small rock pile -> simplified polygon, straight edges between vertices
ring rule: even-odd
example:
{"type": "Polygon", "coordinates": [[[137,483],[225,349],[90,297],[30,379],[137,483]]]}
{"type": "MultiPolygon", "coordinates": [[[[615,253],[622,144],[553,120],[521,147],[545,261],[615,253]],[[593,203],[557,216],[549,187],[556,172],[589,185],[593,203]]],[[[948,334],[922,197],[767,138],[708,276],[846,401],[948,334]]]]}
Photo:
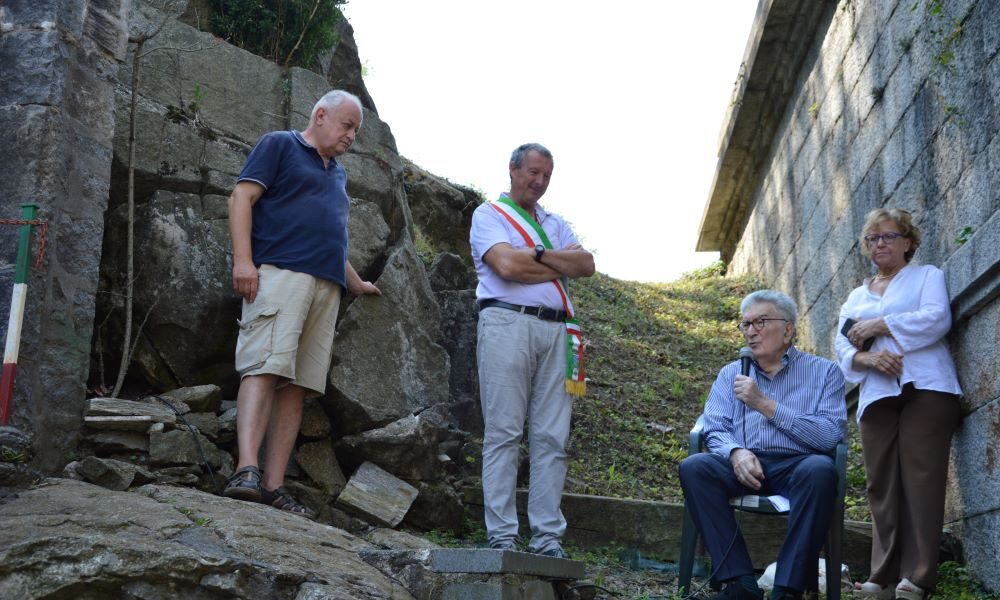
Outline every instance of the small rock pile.
{"type": "MultiPolygon", "coordinates": [[[[436,528],[460,533],[464,526],[464,509],[450,472],[455,462],[441,451],[444,434],[448,429],[447,409],[429,409],[379,428],[333,440],[330,420],[319,401],[307,399],[297,448],[287,467],[286,487],[303,503],[317,512],[319,521],[351,531],[361,531],[373,525],[395,527],[404,521],[420,530],[436,528]],[[340,464],[350,467],[351,478],[346,478],[340,464]]],[[[212,385],[183,388],[137,400],[100,397],[87,400],[81,456],[66,466],[62,475],[119,491],[148,484],[188,486],[212,493],[220,493],[234,469],[236,454],[236,401],[223,400],[219,386],[212,385]]]]}

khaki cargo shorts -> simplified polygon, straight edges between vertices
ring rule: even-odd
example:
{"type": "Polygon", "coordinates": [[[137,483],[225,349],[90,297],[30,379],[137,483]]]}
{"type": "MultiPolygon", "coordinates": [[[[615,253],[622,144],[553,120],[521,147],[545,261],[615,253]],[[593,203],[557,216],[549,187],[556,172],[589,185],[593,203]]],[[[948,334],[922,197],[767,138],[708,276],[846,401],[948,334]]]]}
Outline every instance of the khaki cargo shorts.
{"type": "Polygon", "coordinates": [[[324,395],[331,360],[336,321],[342,290],[338,284],[306,274],[262,264],[259,270],[260,279],[258,293],[253,304],[244,300],[235,357],[236,369],[242,378],[251,375],[274,374],[283,380],[278,384],[291,383],[307,389],[307,396],[324,395]]]}

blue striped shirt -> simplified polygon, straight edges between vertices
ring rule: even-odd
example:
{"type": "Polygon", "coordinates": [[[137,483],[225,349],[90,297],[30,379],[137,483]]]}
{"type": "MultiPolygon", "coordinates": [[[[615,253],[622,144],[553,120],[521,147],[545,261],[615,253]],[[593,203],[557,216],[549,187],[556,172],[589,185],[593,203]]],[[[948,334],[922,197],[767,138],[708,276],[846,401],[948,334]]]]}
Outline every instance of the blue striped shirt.
{"type": "Polygon", "coordinates": [[[734,449],[745,448],[757,453],[780,455],[815,453],[831,453],[844,436],[846,425],[845,381],[839,367],[832,361],[799,351],[792,345],[782,357],[783,368],[772,378],[758,368],[756,361],[752,361],[750,375],[762,393],[778,404],[772,420],[746,406],[736,398],[733,389],[734,378],[740,373],[740,361],[733,361],[721,370],[710,392],[704,411],[706,444],[709,450],[728,459],[734,449]]]}

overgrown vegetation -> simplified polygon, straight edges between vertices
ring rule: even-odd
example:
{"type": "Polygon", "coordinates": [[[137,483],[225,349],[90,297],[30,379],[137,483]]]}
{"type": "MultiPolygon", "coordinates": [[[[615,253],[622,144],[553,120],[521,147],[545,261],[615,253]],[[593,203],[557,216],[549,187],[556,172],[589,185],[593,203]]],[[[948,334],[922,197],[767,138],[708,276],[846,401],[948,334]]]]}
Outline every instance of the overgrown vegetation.
{"type": "Polygon", "coordinates": [[[736,325],[741,297],[760,286],[748,278],[723,278],[721,262],[666,284],[645,284],[621,281],[599,274],[590,279],[575,281],[571,288],[588,341],[586,362],[589,381],[587,396],[575,403],[573,433],[571,437],[568,491],[639,499],[681,501],[681,495],[675,467],[687,455],[687,433],[701,411],[708,391],[720,367],[735,358],[742,341],[736,325]]]}
{"type": "Polygon", "coordinates": [[[932,597],[951,600],[1000,600],[1000,594],[986,592],[964,566],[952,561],[948,561],[938,566],[938,581],[935,592],[932,597]]]}
{"type": "Polygon", "coordinates": [[[286,67],[295,66],[312,67],[318,52],[337,44],[337,25],[342,16],[338,7],[344,4],[346,0],[210,0],[213,9],[212,28],[214,33],[234,45],[286,67]]]}

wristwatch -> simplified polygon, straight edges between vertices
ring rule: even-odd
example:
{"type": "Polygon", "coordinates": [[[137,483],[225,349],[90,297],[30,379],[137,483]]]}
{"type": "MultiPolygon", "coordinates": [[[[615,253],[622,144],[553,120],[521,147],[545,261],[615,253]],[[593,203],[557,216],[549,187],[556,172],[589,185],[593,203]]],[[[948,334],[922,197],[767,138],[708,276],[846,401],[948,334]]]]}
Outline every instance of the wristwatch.
{"type": "Polygon", "coordinates": [[[540,263],[543,255],[546,249],[544,245],[540,244],[535,246],[535,261],[540,263]]]}

